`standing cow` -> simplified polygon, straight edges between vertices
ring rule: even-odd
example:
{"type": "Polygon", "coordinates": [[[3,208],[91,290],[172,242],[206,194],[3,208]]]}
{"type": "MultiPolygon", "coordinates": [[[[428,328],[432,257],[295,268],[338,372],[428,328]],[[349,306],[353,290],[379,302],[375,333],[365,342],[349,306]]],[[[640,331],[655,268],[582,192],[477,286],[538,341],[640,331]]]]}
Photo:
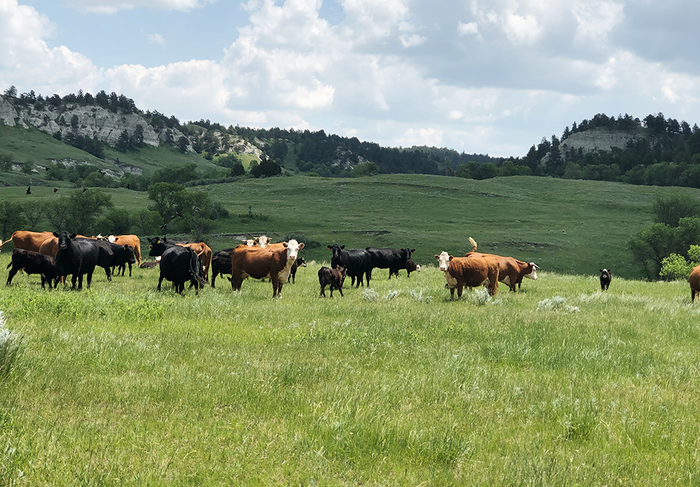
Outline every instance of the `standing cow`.
{"type": "Polygon", "coordinates": [[[290,276],[292,283],[295,283],[295,276],[297,271],[299,267],[306,267],[307,265],[306,261],[305,260],[302,256],[298,256],[297,258],[292,265],[290,271],[290,276]]]}
{"type": "Polygon", "coordinates": [[[700,293],[700,265],[693,268],[689,278],[689,282],[691,290],[691,303],[694,302],[696,295],[700,293]]]}
{"type": "Polygon", "coordinates": [[[366,250],[370,256],[371,264],[372,268],[389,268],[389,279],[391,278],[392,274],[398,276],[398,271],[404,267],[411,256],[415,249],[406,248],[400,249],[367,247],[366,250]]]}
{"type": "Polygon", "coordinates": [[[478,287],[488,281],[487,289],[490,295],[496,295],[498,287],[498,276],[499,268],[498,259],[491,257],[478,258],[462,257],[453,257],[444,251],[439,255],[434,256],[439,262],[439,269],[445,273],[446,281],[451,293],[451,299],[454,299],[454,290],[457,289],[458,293],[458,298],[461,298],[464,287],[478,287]]]}
{"type": "Polygon", "coordinates": [[[351,277],[351,286],[355,284],[355,280],[357,277],[357,287],[363,283],[363,276],[366,277],[367,286],[369,287],[371,278],[372,267],[372,263],[370,255],[365,249],[345,249],[344,245],[334,244],[327,248],[332,251],[331,267],[335,269],[341,266],[346,267],[347,275],[351,277]]]}
{"type": "Polygon", "coordinates": [[[600,277],[601,290],[603,291],[607,291],[609,287],[612,278],[611,273],[609,269],[600,269],[601,274],[600,277]]]}
{"type": "Polygon", "coordinates": [[[55,286],[57,284],[60,272],[53,257],[38,253],[38,252],[15,248],[12,254],[11,261],[7,268],[12,267],[9,273],[6,285],[10,285],[13,278],[19,270],[24,270],[27,275],[40,274],[42,289],[47,281],[51,290],[53,280],[55,286]]]}
{"type": "Polygon", "coordinates": [[[181,295],[184,291],[184,285],[189,280],[195,287],[197,295],[200,288],[203,288],[205,282],[203,271],[202,263],[196,251],[191,248],[172,243],[158,237],[147,239],[152,246],[148,256],[160,256],[160,275],[157,288],[160,292],[162,281],[165,279],[172,282],[174,290],[181,295]]]}
{"type": "Polygon", "coordinates": [[[343,295],[342,288],[344,280],[347,275],[347,270],[341,266],[336,269],[332,269],[324,266],[319,269],[318,273],[320,288],[320,297],[326,297],[325,292],[325,287],[330,285],[330,294],[333,298],[333,290],[335,289],[339,291],[342,297],[343,295]]]}
{"type": "Polygon", "coordinates": [[[78,290],[82,290],[83,276],[87,274],[87,288],[90,288],[93,273],[98,261],[99,251],[95,241],[83,239],[77,239],[75,234],[69,234],[65,231],[54,234],[58,241],[58,250],[55,260],[60,272],[62,276],[72,275],[72,289],[76,290],[76,279],[78,282],[78,290]]]}
{"type": "Polygon", "coordinates": [[[234,291],[240,291],[244,280],[249,277],[256,279],[270,278],[273,288],[273,297],[280,297],[283,284],[287,282],[293,262],[296,260],[298,252],[304,248],[304,244],[292,239],[287,242],[269,245],[265,248],[242,245],[237,246],[231,254],[232,266],[231,284],[234,291]]]}
{"type": "Polygon", "coordinates": [[[215,280],[218,275],[231,274],[232,267],[231,254],[234,248],[230,248],[216,251],[212,257],[211,268],[212,272],[211,287],[215,289],[215,280]]]}

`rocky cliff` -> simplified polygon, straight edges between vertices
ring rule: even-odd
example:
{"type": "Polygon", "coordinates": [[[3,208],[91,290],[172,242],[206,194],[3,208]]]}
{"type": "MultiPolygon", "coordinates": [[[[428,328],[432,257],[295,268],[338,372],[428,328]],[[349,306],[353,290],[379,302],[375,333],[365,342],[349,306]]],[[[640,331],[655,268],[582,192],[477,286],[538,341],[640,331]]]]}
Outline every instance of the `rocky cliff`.
{"type": "MultiPolygon", "coordinates": [[[[178,141],[183,135],[179,130],[166,128],[156,130],[138,113],[123,113],[119,111],[115,113],[99,106],[91,105],[82,105],[75,103],[64,103],[57,107],[47,104],[38,109],[34,106],[15,103],[10,99],[0,96],[0,121],[6,125],[12,127],[18,126],[24,128],[34,127],[50,135],[60,133],[62,138],[66,138],[70,133],[75,137],[93,138],[114,147],[125,130],[131,138],[139,125],[143,131],[143,143],[152,146],[157,147],[166,142],[178,141]]],[[[192,152],[192,146],[188,144],[187,150],[192,152]]]]}
{"type": "Polygon", "coordinates": [[[609,151],[615,148],[624,149],[628,142],[647,137],[642,128],[629,131],[623,130],[612,130],[603,127],[599,127],[581,132],[577,132],[562,140],[560,146],[560,151],[564,159],[568,151],[581,149],[585,153],[595,151],[609,151]]]}

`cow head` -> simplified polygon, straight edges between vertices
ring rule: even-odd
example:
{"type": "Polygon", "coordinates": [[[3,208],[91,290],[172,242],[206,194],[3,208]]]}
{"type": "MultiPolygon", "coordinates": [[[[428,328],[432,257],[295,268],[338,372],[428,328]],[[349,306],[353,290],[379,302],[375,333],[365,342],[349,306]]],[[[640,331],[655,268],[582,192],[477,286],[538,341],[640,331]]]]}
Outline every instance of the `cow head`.
{"type": "Polygon", "coordinates": [[[257,241],[259,246],[262,248],[266,248],[270,242],[270,238],[264,235],[257,237],[257,241]]]}
{"type": "Polygon", "coordinates": [[[107,240],[111,243],[116,243],[116,237],[113,235],[111,235],[107,237],[107,240]]]}
{"type": "Polygon", "coordinates": [[[450,255],[445,251],[444,251],[439,255],[435,255],[435,257],[439,262],[439,267],[440,271],[442,271],[446,272],[448,269],[449,263],[454,257],[450,255]]]}
{"type": "Polygon", "coordinates": [[[300,256],[298,256],[296,260],[296,263],[298,267],[306,267],[307,265],[307,264],[304,258],[300,256]]]}
{"type": "Polygon", "coordinates": [[[527,264],[531,270],[529,273],[525,274],[524,275],[523,277],[535,280],[537,280],[537,275],[536,270],[537,272],[538,266],[533,262],[531,262],[527,264]]]}
{"type": "Polygon", "coordinates": [[[332,246],[328,246],[328,250],[331,250],[332,254],[332,259],[335,260],[339,259],[341,254],[342,249],[346,248],[344,247],[346,246],[341,246],[338,244],[333,244],[332,246]]]}
{"type": "Polygon", "coordinates": [[[159,256],[163,254],[167,247],[167,239],[165,238],[161,239],[160,237],[155,237],[146,239],[149,241],[150,247],[149,256],[159,256]]]}
{"type": "Polygon", "coordinates": [[[127,263],[132,264],[136,263],[135,255],[134,251],[132,247],[128,245],[124,245],[123,248],[126,253],[127,257],[127,263]]]}
{"type": "Polygon", "coordinates": [[[347,268],[343,266],[338,266],[337,269],[340,273],[341,279],[341,283],[347,276],[347,268]]]}
{"type": "Polygon", "coordinates": [[[292,239],[287,242],[284,242],[284,246],[286,247],[287,253],[287,259],[292,261],[296,260],[298,255],[298,251],[303,249],[305,245],[304,243],[298,243],[296,240],[292,239]]]}
{"type": "Polygon", "coordinates": [[[66,250],[70,244],[71,239],[75,238],[77,234],[69,234],[65,231],[59,232],[61,233],[54,232],[54,236],[58,238],[58,244],[59,250],[66,250]]]}
{"type": "Polygon", "coordinates": [[[400,257],[403,262],[404,262],[411,258],[412,253],[415,252],[415,249],[405,248],[401,249],[400,250],[400,257]]]}
{"type": "Polygon", "coordinates": [[[253,247],[255,243],[255,240],[253,239],[242,239],[242,243],[243,241],[245,245],[249,247],[253,247]]]}

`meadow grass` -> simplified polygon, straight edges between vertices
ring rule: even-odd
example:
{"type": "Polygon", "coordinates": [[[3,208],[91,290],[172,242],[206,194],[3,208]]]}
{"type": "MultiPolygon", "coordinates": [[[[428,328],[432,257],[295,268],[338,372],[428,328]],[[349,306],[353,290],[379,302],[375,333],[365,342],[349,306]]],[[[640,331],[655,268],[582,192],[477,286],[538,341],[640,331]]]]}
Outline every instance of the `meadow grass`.
{"type": "MultiPolygon", "coordinates": [[[[90,291],[42,291],[35,276],[16,275],[12,286],[0,291],[0,305],[10,330],[22,337],[22,347],[10,375],[0,383],[0,483],[6,485],[543,485],[656,485],[697,483],[700,413],[696,407],[700,372],[698,352],[700,306],[691,306],[687,282],[653,283],[615,278],[607,294],[600,291],[596,276],[576,276],[543,272],[537,281],[524,280],[521,292],[509,293],[503,284],[491,300],[467,293],[461,301],[450,301],[443,274],[431,265],[409,277],[387,280],[388,270],[374,270],[372,285],[376,301],[362,289],[345,287],[345,297],[319,298],[317,272],[322,262],[314,262],[298,271],[296,284],[285,284],[281,299],[272,299],[271,284],[247,280],[237,294],[222,279],[218,288],[176,295],[169,289],[156,293],[157,271],[134,269],[134,277],[115,277],[111,284],[98,269],[90,291]]],[[[0,267],[10,259],[3,252],[0,267]]]]}
{"type": "MultiPolygon", "coordinates": [[[[336,242],[349,248],[381,247],[416,248],[413,258],[419,264],[433,264],[435,255],[445,250],[457,257],[472,249],[467,237],[474,237],[480,251],[512,256],[525,261],[534,261],[545,271],[567,274],[595,274],[602,268],[612,269],[613,276],[639,277],[642,270],[634,265],[626,244],[630,237],[653,222],[651,207],[656,194],[680,193],[690,198],[698,197],[700,190],[688,188],[662,188],[591,181],[579,181],[531,177],[498,178],[481,181],[425,175],[384,175],[356,179],[337,179],[300,176],[242,180],[238,182],[194,187],[192,191],[203,191],[229,211],[231,217],[217,221],[218,228],[205,240],[215,250],[232,247],[239,243],[238,236],[250,234],[267,234],[277,241],[293,236],[307,245],[304,252],[307,259],[330,260],[329,246],[336,242]],[[249,212],[262,218],[247,218],[249,212]]],[[[116,206],[134,212],[153,204],[145,193],[120,189],[107,190],[116,206]]],[[[0,201],[50,201],[58,196],[49,188],[33,188],[31,198],[25,195],[25,187],[0,187],[0,201]]],[[[53,230],[46,220],[32,230],[53,230]]],[[[179,235],[180,239],[191,239],[192,235],[179,235]]]]}

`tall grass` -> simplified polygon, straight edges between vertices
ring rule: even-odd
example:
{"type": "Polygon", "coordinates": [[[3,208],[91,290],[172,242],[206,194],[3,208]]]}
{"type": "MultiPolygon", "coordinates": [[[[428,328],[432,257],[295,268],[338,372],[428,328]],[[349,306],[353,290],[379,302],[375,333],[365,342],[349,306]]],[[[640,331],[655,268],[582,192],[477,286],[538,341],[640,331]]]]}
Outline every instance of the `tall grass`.
{"type": "Polygon", "coordinates": [[[115,277],[111,284],[98,272],[90,291],[41,291],[37,277],[17,276],[0,294],[0,309],[5,310],[10,326],[24,337],[20,379],[0,383],[0,483],[15,485],[135,484],[320,485],[546,485],[597,484],[651,485],[695,482],[700,416],[696,406],[700,373],[698,351],[700,307],[690,306],[686,283],[647,283],[616,278],[607,294],[600,292],[596,277],[542,273],[538,281],[524,281],[522,291],[509,294],[504,286],[493,300],[481,300],[468,293],[459,301],[450,302],[442,273],[430,265],[410,278],[386,280],[387,270],[375,271],[371,287],[377,299],[365,299],[365,289],[345,288],[345,297],[318,298],[318,262],[298,272],[297,283],[284,285],[281,299],[272,299],[271,284],[247,280],[239,294],[226,287],[178,296],[169,289],[156,293],[157,272],[137,269],[132,278],[115,277]],[[561,306],[539,306],[557,296],[565,301],[561,306]]]}

